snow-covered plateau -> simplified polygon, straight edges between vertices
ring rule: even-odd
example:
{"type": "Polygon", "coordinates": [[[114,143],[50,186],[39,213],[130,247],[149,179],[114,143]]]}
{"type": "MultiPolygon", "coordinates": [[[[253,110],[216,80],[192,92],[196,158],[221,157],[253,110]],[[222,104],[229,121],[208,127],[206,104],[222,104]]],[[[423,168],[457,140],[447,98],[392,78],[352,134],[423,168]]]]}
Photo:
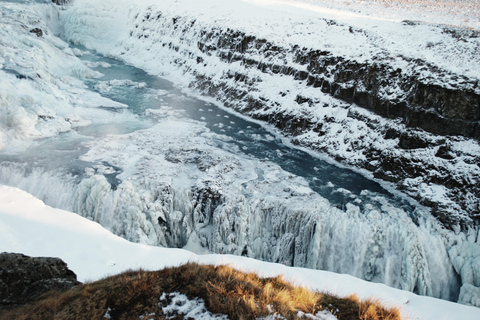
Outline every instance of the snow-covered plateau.
{"type": "MultiPolygon", "coordinates": [[[[424,295],[480,306],[480,186],[480,122],[480,36],[473,21],[470,29],[429,22],[405,21],[322,7],[320,2],[240,0],[147,0],[140,2],[75,0],[61,7],[46,1],[0,1],[0,183],[21,188],[54,207],[68,210],[94,221],[127,240],[155,246],[185,248],[195,252],[233,254],[287,265],[342,273],[424,295]]],[[[47,254],[14,246],[19,230],[4,226],[1,249],[33,255],[47,254]]],[[[9,197],[2,197],[0,208],[7,206],[9,197]]],[[[169,258],[182,251],[163,251],[169,258]]]]}

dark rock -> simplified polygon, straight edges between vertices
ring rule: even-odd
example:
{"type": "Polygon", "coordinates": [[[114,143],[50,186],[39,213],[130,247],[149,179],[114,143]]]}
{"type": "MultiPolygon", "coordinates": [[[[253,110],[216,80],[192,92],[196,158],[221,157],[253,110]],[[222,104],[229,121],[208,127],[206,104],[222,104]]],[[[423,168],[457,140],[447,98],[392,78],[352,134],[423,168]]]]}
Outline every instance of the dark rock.
{"type": "Polygon", "coordinates": [[[449,160],[454,159],[456,156],[451,150],[448,146],[442,145],[444,146],[440,146],[440,147],[435,155],[437,157],[438,157],[449,160]]]}
{"type": "Polygon", "coordinates": [[[70,0],[52,0],[52,2],[58,5],[64,5],[70,2],[70,0]]]}
{"type": "Polygon", "coordinates": [[[53,120],[55,117],[54,116],[44,115],[38,115],[38,118],[42,120],[53,120]]]}
{"type": "Polygon", "coordinates": [[[405,131],[407,132],[404,132],[400,135],[399,144],[398,144],[400,148],[405,149],[412,149],[425,148],[427,147],[431,144],[414,132],[410,131],[405,131]]]}
{"type": "Polygon", "coordinates": [[[163,217],[158,217],[158,219],[157,220],[159,225],[167,227],[168,225],[167,221],[162,218],[163,217]]]}
{"type": "Polygon", "coordinates": [[[300,95],[297,95],[296,99],[294,100],[299,104],[307,103],[311,104],[314,102],[309,98],[304,97],[300,95]]]}
{"type": "Polygon", "coordinates": [[[38,36],[36,37],[42,37],[44,33],[43,32],[40,28],[33,28],[35,29],[31,29],[30,32],[30,33],[34,33],[38,36]]]}
{"type": "Polygon", "coordinates": [[[19,253],[0,253],[0,309],[16,307],[36,300],[44,294],[51,291],[63,292],[72,288],[80,284],[77,280],[76,274],[68,268],[65,262],[58,258],[48,258],[44,257],[32,258],[19,253]]]}
{"type": "Polygon", "coordinates": [[[394,139],[399,137],[400,135],[400,134],[396,129],[390,128],[386,131],[384,138],[387,139],[394,139]]]}

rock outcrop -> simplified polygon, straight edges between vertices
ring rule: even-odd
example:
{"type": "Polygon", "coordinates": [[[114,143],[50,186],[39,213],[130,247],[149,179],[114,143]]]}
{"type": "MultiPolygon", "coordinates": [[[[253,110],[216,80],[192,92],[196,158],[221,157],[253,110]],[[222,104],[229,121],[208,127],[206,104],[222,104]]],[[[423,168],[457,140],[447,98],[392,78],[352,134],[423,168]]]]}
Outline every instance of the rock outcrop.
{"type": "Polygon", "coordinates": [[[53,0],[51,1],[57,5],[64,5],[70,2],[70,0],[53,0]]]}
{"type": "Polygon", "coordinates": [[[45,293],[52,291],[62,292],[70,289],[80,284],[77,280],[76,274],[68,268],[65,262],[58,258],[36,257],[38,258],[29,257],[22,254],[4,252],[0,254],[0,309],[5,308],[13,308],[36,300],[45,293]]]}

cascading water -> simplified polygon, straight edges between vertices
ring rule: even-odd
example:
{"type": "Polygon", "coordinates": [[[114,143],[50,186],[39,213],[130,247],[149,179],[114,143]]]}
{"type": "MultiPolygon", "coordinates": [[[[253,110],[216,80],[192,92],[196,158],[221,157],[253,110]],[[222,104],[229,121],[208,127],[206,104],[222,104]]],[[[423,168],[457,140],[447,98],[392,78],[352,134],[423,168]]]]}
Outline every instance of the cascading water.
{"type": "MultiPolygon", "coordinates": [[[[237,254],[274,262],[351,274],[364,279],[427,295],[453,300],[457,300],[461,283],[449,257],[449,239],[457,239],[443,229],[428,212],[409,200],[383,188],[380,184],[353,171],[284,144],[278,136],[256,123],[226,111],[211,103],[185,95],[169,82],[116,60],[98,55],[77,46],[62,48],[62,52],[73,51],[82,59],[82,64],[72,54],[68,59],[85,67],[93,77],[64,76],[71,87],[63,88],[57,77],[49,84],[57,90],[68,92],[60,98],[73,104],[82,125],[73,126],[64,132],[36,140],[19,151],[6,149],[0,153],[0,183],[18,187],[29,192],[52,206],[72,211],[98,222],[116,234],[129,240],[154,245],[188,248],[197,251],[237,254]],[[92,96],[93,92],[102,94],[104,100],[92,96]],[[95,103],[98,108],[84,107],[95,103]]],[[[11,77],[6,80],[16,83],[28,80],[11,77]]],[[[27,108],[33,104],[22,105],[29,113],[36,110],[27,108]]],[[[51,117],[60,119],[61,113],[57,111],[51,117]]],[[[43,77],[34,83],[49,83],[43,77]]]]}

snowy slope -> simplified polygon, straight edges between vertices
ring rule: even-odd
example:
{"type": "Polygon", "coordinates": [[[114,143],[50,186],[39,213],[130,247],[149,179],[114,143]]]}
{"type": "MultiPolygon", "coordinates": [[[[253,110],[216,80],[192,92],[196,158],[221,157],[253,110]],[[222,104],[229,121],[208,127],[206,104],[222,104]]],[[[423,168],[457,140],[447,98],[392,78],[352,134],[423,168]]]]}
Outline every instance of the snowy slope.
{"type": "Polygon", "coordinates": [[[60,257],[77,274],[80,281],[94,280],[130,269],[140,268],[154,270],[169,266],[176,266],[189,261],[212,264],[229,264],[243,271],[254,271],[265,277],[283,274],[288,279],[299,285],[304,285],[314,290],[323,290],[343,296],[356,293],[362,298],[378,298],[388,306],[399,306],[403,315],[412,320],[419,319],[427,320],[454,319],[474,320],[480,318],[480,309],[422,296],[391,288],[384,285],[366,282],[350,276],[315,270],[287,267],[283,265],[263,262],[247,258],[227,255],[197,255],[185,250],[154,247],[131,243],[110,233],[99,225],[75,214],[46,206],[39,200],[16,188],[0,186],[0,251],[22,253],[26,255],[60,257]]]}

